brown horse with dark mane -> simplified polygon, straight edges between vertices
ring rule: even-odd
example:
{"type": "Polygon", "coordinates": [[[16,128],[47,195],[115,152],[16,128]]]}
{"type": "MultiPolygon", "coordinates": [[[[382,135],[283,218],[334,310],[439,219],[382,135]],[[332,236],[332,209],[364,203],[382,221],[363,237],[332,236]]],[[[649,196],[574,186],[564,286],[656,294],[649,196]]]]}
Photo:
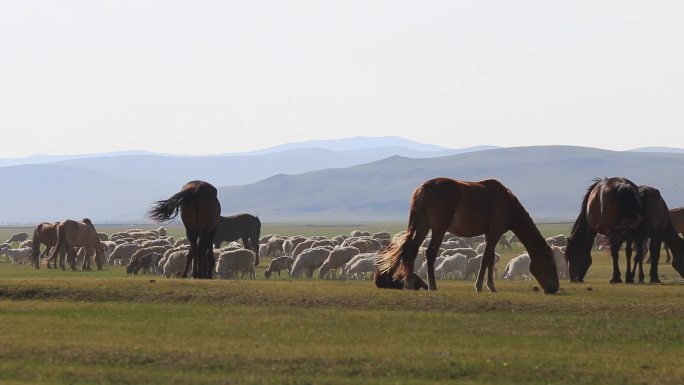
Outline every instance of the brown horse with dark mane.
{"type": "MultiPolygon", "coordinates": [[[[57,243],[57,228],[60,222],[53,223],[43,222],[36,227],[34,231],[32,241],[33,241],[32,260],[32,264],[36,269],[40,269],[40,258],[50,254],[52,249],[57,243]],[[41,244],[46,246],[45,250],[41,253],[40,250],[41,244]]],[[[54,266],[56,269],[56,260],[54,266]]],[[[49,262],[47,267],[50,268],[49,262]]]]}
{"type": "Polygon", "coordinates": [[[81,222],[68,219],[63,221],[57,225],[57,242],[48,260],[48,268],[51,260],[55,260],[59,256],[60,267],[65,270],[65,257],[72,270],[76,270],[76,260],[77,254],[75,248],[80,247],[84,248],[85,254],[82,266],[82,270],[91,270],[91,263],[90,258],[94,253],[96,265],[98,270],[102,270],[102,264],[104,260],[104,252],[96,230],[90,219],[84,218],[81,222]]]}
{"type": "Polygon", "coordinates": [[[414,263],[419,247],[430,230],[432,235],[426,254],[428,273],[428,290],[436,290],[436,284],[434,270],[435,259],[446,232],[463,237],[471,237],[484,234],[486,243],[484,254],[475,285],[477,292],[481,291],[485,272],[487,273],[487,286],[491,292],[495,292],[493,273],[495,248],[501,236],[509,230],[513,231],[527,249],[531,259],[530,271],[539,282],[545,293],[556,293],[559,288],[559,281],[552,251],[535,225],[528,213],[513,193],[497,180],[487,180],[476,182],[461,181],[445,178],[436,178],[426,182],[416,189],[412,197],[406,234],[388,247],[382,254],[380,273],[394,272],[394,279],[403,279],[405,289],[416,288],[413,272],[414,263]]]}
{"type": "Polygon", "coordinates": [[[185,184],[180,191],[168,199],[157,202],[149,212],[149,216],[157,222],[167,221],[177,216],[179,211],[186,231],[186,235],[190,243],[190,248],[183,277],[187,277],[189,268],[192,263],[192,278],[211,279],[215,261],[212,247],[214,242],[214,238],[219,221],[221,209],[220,203],[217,197],[217,191],[215,187],[205,181],[192,181],[185,184]]]}
{"type": "Polygon", "coordinates": [[[223,242],[232,242],[241,239],[244,247],[255,253],[255,266],[259,266],[259,240],[261,228],[261,223],[258,217],[245,213],[226,217],[220,216],[213,243],[215,247],[219,248],[223,242]]]}
{"type": "MultiPolygon", "coordinates": [[[[672,219],[672,210],[669,210],[666,203],[657,189],[649,186],[639,186],[639,191],[641,195],[641,200],[644,216],[644,226],[649,240],[648,245],[648,251],[650,255],[650,283],[659,283],[658,266],[661,248],[663,241],[667,243],[668,247],[672,252],[672,265],[679,274],[684,278],[684,241],[678,235],[672,219]]],[[[630,276],[634,277],[637,266],[638,264],[639,272],[638,278],[640,283],[644,281],[643,264],[641,259],[635,259],[635,263],[630,276]]]]}
{"type": "Polygon", "coordinates": [[[634,281],[630,266],[631,260],[632,244],[635,243],[637,249],[636,260],[643,260],[643,241],[647,236],[646,229],[644,225],[644,215],[639,188],[631,181],[625,178],[615,177],[609,178],[597,179],[588,189],[583,199],[581,210],[568,238],[568,245],[566,249],[566,257],[569,263],[570,280],[574,282],[582,282],[592,262],[591,251],[594,239],[597,233],[603,234],[609,239],[613,264],[613,276],[610,283],[622,283],[618,261],[620,248],[623,242],[627,241],[626,253],[627,261],[626,282],[630,283],[634,281]]]}

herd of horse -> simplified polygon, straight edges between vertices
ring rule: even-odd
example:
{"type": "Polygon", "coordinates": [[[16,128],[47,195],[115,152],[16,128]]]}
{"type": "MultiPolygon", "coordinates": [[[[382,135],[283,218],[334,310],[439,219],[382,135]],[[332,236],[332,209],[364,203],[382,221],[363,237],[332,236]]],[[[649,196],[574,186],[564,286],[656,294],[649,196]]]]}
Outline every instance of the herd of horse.
{"type": "MultiPolygon", "coordinates": [[[[436,290],[435,261],[446,232],[465,237],[484,235],[485,245],[481,266],[474,286],[479,293],[486,279],[487,290],[496,291],[493,279],[495,248],[504,232],[512,231],[526,249],[530,257],[530,271],[545,293],[551,294],[559,291],[559,279],[552,251],[525,208],[511,191],[496,179],[473,182],[442,178],[427,180],[415,190],[411,199],[407,231],[379,254],[378,287],[416,289],[426,286],[430,290],[436,290]],[[414,273],[414,262],[420,246],[431,231],[431,237],[426,253],[427,285],[414,273]]],[[[658,265],[662,243],[666,243],[672,253],[672,266],[684,278],[684,241],[675,228],[684,229],[684,208],[679,216],[672,214],[658,190],[649,186],[638,186],[625,177],[595,179],[584,196],[579,214],[568,237],[566,254],[571,282],[582,282],[592,262],[591,249],[597,234],[603,234],[609,241],[613,263],[612,283],[622,282],[618,261],[619,250],[624,242],[627,261],[625,282],[632,283],[638,275],[639,282],[644,282],[643,261],[646,247],[650,255],[650,283],[659,283],[658,265]],[[633,268],[630,262],[634,247],[636,251],[633,268]]],[[[216,188],[207,182],[197,180],[186,183],[179,192],[167,199],[156,202],[147,214],[156,222],[167,222],[180,214],[190,246],[183,276],[210,280],[215,262],[212,248],[224,242],[241,239],[244,246],[256,253],[255,265],[259,264],[259,237],[261,224],[258,218],[247,213],[223,218],[216,188]]],[[[97,268],[101,269],[103,259],[95,227],[87,219],[82,222],[68,220],[61,223],[41,223],[34,232],[33,265],[38,268],[40,259],[39,252],[41,243],[48,246],[44,253],[52,250],[48,258],[48,268],[60,256],[60,267],[64,268],[64,255],[71,268],[75,269],[75,247],[83,247],[86,251],[82,269],[90,269],[90,255],[94,254],[97,268]]]]}

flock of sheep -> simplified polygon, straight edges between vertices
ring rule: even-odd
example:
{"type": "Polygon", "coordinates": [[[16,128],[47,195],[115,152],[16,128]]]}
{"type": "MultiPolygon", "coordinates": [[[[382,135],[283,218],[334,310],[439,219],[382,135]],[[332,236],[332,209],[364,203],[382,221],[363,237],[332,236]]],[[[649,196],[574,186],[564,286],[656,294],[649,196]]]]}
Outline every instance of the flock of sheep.
{"type": "MultiPolygon", "coordinates": [[[[293,278],[305,277],[312,278],[316,272],[319,279],[364,279],[371,278],[378,271],[378,254],[393,241],[393,236],[386,232],[371,233],[355,230],[351,234],[332,237],[316,236],[311,237],[295,236],[287,237],[273,234],[262,236],[259,241],[259,256],[271,260],[264,274],[264,278],[279,277],[284,272],[293,278]]],[[[175,240],[168,235],[164,226],[154,230],[132,229],[111,234],[98,233],[105,261],[99,261],[106,265],[125,265],[127,274],[161,274],[168,278],[181,276],[186,266],[189,243],[185,237],[175,240]]],[[[435,266],[436,278],[469,279],[479,270],[484,246],[484,236],[468,238],[447,235],[442,244],[435,266]]],[[[224,279],[256,278],[255,266],[259,262],[256,254],[235,241],[214,250],[215,263],[215,277],[224,279]]],[[[0,246],[0,255],[5,255],[12,263],[30,263],[33,246],[26,233],[18,233],[0,246]],[[16,249],[12,248],[12,243],[20,243],[16,249]]],[[[501,277],[510,280],[520,279],[531,280],[529,255],[523,254],[509,260],[501,277]]],[[[568,277],[567,262],[564,257],[565,235],[559,235],[547,238],[547,242],[552,247],[560,278],[568,277]]],[[[415,262],[414,270],[420,277],[426,277],[425,251],[430,239],[424,241],[415,262]]],[[[511,244],[519,242],[514,235],[509,238],[502,236],[497,247],[512,249],[511,244]]],[[[77,254],[77,264],[82,263],[86,251],[80,249],[77,254]]],[[[500,258],[497,254],[495,259],[497,264],[500,258]]],[[[42,255],[46,255],[50,251],[46,249],[42,255]]]]}

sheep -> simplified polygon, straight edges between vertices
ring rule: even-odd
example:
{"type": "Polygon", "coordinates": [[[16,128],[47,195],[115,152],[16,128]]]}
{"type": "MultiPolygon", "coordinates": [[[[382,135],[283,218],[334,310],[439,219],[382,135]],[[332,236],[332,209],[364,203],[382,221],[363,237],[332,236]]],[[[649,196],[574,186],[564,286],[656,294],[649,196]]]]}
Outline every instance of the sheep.
{"type": "Polygon", "coordinates": [[[569,268],[567,259],[565,257],[565,251],[563,247],[555,246],[555,245],[550,247],[554,254],[554,259],[558,273],[559,278],[567,278],[569,275],[569,268]]]}
{"type": "Polygon", "coordinates": [[[151,252],[143,255],[139,254],[136,258],[131,258],[126,270],[127,274],[138,274],[139,271],[142,270],[143,274],[148,274],[151,269],[155,270],[152,272],[156,273],[159,260],[162,258],[162,255],[156,252],[151,252]]]}
{"type": "Polygon", "coordinates": [[[10,259],[13,264],[25,263],[31,263],[32,259],[32,253],[33,249],[29,248],[13,249],[4,245],[0,249],[0,254],[4,254],[10,259]]]}
{"type": "Polygon", "coordinates": [[[312,239],[308,239],[308,240],[301,242],[297,245],[295,247],[292,253],[292,257],[296,259],[296,257],[311,246],[316,241],[312,239]]]}
{"type": "Polygon", "coordinates": [[[371,238],[379,240],[390,240],[391,238],[391,234],[388,232],[378,232],[371,235],[371,238]]]}
{"type": "Polygon", "coordinates": [[[294,249],[294,247],[292,241],[288,239],[286,239],[283,243],[282,248],[282,252],[283,252],[285,256],[287,256],[291,255],[294,249]]]}
{"type": "Polygon", "coordinates": [[[178,247],[182,245],[188,245],[190,244],[189,240],[185,237],[182,237],[177,240],[176,241],[173,246],[174,246],[174,248],[178,247]]]}
{"type": "Polygon", "coordinates": [[[465,271],[467,264],[467,259],[465,255],[461,254],[456,254],[456,255],[445,257],[440,264],[435,266],[435,275],[437,276],[446,277],[447,273],[452,273],[455,279],[457,272],[460,279],[465,271]]]}
{"type": "Polygon", "coordinates": [[[517,277],[523,278],[529,281],[532,278],[529,269],[531,260],[528,254],[522,254],[510,260],[506,266],[503,275],[503,279],[513,280],[517,277]]]}
{"type": "Polygon", "coordinates": [[[110,255],[108,259],[108,265],[113,265],[115,260],[120,260],[122,264],[127,262],[130,258],[140,247],[135,243],[127,243],[116,246],[110,255]]]}
{"type": "Polygon", "coordinates": [[[331,239],[338,245],[342,245],[343,243],[347,238],[347,236],[345,235],[338,235],[331,239]]]}
{"type": "Polygon", "coordinates": [[[350,232],[350,237],[357,237],[366,236],[370,236],[372,235],[368,232],[359,230],[354,230],[350,232]]]}
{"type": "Polygon", "coordinates": [[[360,250],[354,247],[338,247],[331,251],[328,257],[319,268],[319,279],[325,278],[330,271],[332,273],[330,278],[335,279],[337,269],[341,268],[355,256],[359,254],[360,250]]]}
{"type": "Polygon", "coordinates": [[[250,250],[242,248],[240,249],[223,252],[218,256],[215,268],[216,272],[220,278],[228,279],[230,278],[237,279],[238,272],[242,273],[242,279],[244,279],[247,274],[252,279],[256,278],[255,271],[254,272],[255,254],[250,250]]]}
{"type": "MultiPolygon", "coordinates": [[[[463,276],[464,279],[469,279],[471,275],[479,271],[483,255],[484,254],[478,254],[477,256],[469,259],[468,258],[467,267],[463,276]]],[[[496,274],[496,265],[500,260],[500,256],[498,253],[494,253],[494,274],[496,274]]]]}
{"type": "Polygon", "coordinates": [[[359,253],[343,266],[341,270],[341,278],[345,279],[349,278],[347,272],[350,267],[359,260],[362,259],[371,258],[375,258],[377,254],[373,253],[359,253]]]}
{"type": "Polygon", "coordinates": [[[26,232],[18,232],[20,233],[13,234],[5,243],[11,244],[15,242],[19,243],[28,240],[29,236],[26,232]]]}
{"type": "MultiPolygon", "coordinates": [[[[140,259],[147,254],[156,253],[162,256],[165,255],[166,251],[170,250],[172,248],[169,246],[151,246],[153,247],[141,248],[135,251],[130,257],[127,264],[129,266],[136,266],[140,263],[140,259]]],[[[122,260],[122,264],[126,262],[125,260],[122,260]]]]}
{"type": "Polygon", "coordinates": [[[156,231],[160,237],[166,237],[167,235],[167,231],[165,227],[161,226],[160,227],[156,229],[156,231]]]}
{"type": "Polygon", "coordinates": [[[468,246],[467,245],[463,240],[457,239],[453,239],[451,240],[442,242],[441,246],[439,247],[445,250],[460,248],[464,248],[468,246]]]}
{"type": "Polygon", "coordinates": [[[465,248],[460,248],[444,250],[440,255],[445,257],[454,255],[459,254],[463,254],[468,259],[472,258],[478,255],[477,251],[471,248],[467,247],[465,248]]]}
{"type": "Polygon", "coordinates": [[[171,253],[165,257],[166,259],[165,263],[163,267],[163,274],[166,278],[170,278],[172,276],[180,278],[184,271],[186,264],[187,260],[188,252],[187,250],[178,250],[171,253]]]}
{"type": "Polygon", "coordinates": [[[293,262],[294,262],[292,257],[285,256],[281,256],[272,260],[264,274],[265,278],[269,279],[272,274],[276,272],[280,278],[280,270],[287,270],[289,275],[293,262]]]}
{"type": "Polygon", "coordinates": [[[141,248],[145,248],[155,246],[165,246],[172,247],[172,244],[165,239],[155,239],[153,240],[146,240],[144,241],[140,244],[141,248]]]}
{"type": "Polygon", "coordinates": [[[319,239],[312,243],[309,248],[313,248],[322,247],[328,246],[333,248],[337,246],[335,242],[329,239],[319,239]]]}
{"type": "MultiPolygon", "coordinates": [[[[428,261],[424,260],[420,267],[416,271],[416,273],[420,276],[428,278],[427,277],[427,262],[428,261]]],[[[437,257],[436,257],[434,266],[438,266],[439,265],[443,262],[446,257],[439,256],[437,257]]]]}
{"type": "Polygon", "coordinates": [[[307,240],[308,239],[302,236],[294,236],[289,238],[293,246],[293,250],[301,243],[307,240]]]}
{"type": "Polygon", "coordinates": [[[545,239],[547,243],[550,246],[559,246],[559,247],[563,246],[567,246],[567,239],[565,235],[563,234],[559,234],[545,239]]]}
{"type": "Polygon", "coordinates": [[[361,276],[361,279],[366,279],[366,273],[369,272],[372,274],[372,279],[378,270],[378,265],[377,254],[371,254],[371,257],[367,258],[363,258],[358,260],[349,266],[345,273],[350,277],[356,277],[358,280],[361,276]]]}
{"type": "Polygon", "coordinates": [[[101,242],[102,241],[108,241],[109,239],[109,235],[103,232],[98,232],[97,235],[101,242]]]}
{"type": "Polygon", "coordinates": [[[33,241],[31,240],[27,240],[22,242],[21,242],[18,247],[19,249],[28,247],[32,248],[33,246],[33,241]]]}
{"type": "Polygon", "coordinates": [[[301,253],[294,261],[291,272],[291,277],[298,278],[302,272],[306,272],[307,278],[312,278],[314,270],[320,267],[327,258],[331,251],[322,247],[317,248],[312,248],[301,253]]]}
{"type": "Polygon", "coordinates": [[[267,250],[264,256],[273,258],[278,257],[283,255],[283,243],[285,242],[285,238],[273,237],[268,240],[267,245],[267,250]]]}

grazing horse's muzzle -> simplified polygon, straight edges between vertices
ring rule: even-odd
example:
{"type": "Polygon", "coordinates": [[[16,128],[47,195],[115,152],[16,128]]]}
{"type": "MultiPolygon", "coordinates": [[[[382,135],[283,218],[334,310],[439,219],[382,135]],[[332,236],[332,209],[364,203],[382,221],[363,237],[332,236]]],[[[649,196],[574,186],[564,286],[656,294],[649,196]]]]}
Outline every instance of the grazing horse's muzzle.
{"type": "Polygon", "coordinates": [[[544,293],[547,294],[553,294],[557,293],[559,289],[559,285],[546,285],[548,286],[544,288],[544,293]]]}

